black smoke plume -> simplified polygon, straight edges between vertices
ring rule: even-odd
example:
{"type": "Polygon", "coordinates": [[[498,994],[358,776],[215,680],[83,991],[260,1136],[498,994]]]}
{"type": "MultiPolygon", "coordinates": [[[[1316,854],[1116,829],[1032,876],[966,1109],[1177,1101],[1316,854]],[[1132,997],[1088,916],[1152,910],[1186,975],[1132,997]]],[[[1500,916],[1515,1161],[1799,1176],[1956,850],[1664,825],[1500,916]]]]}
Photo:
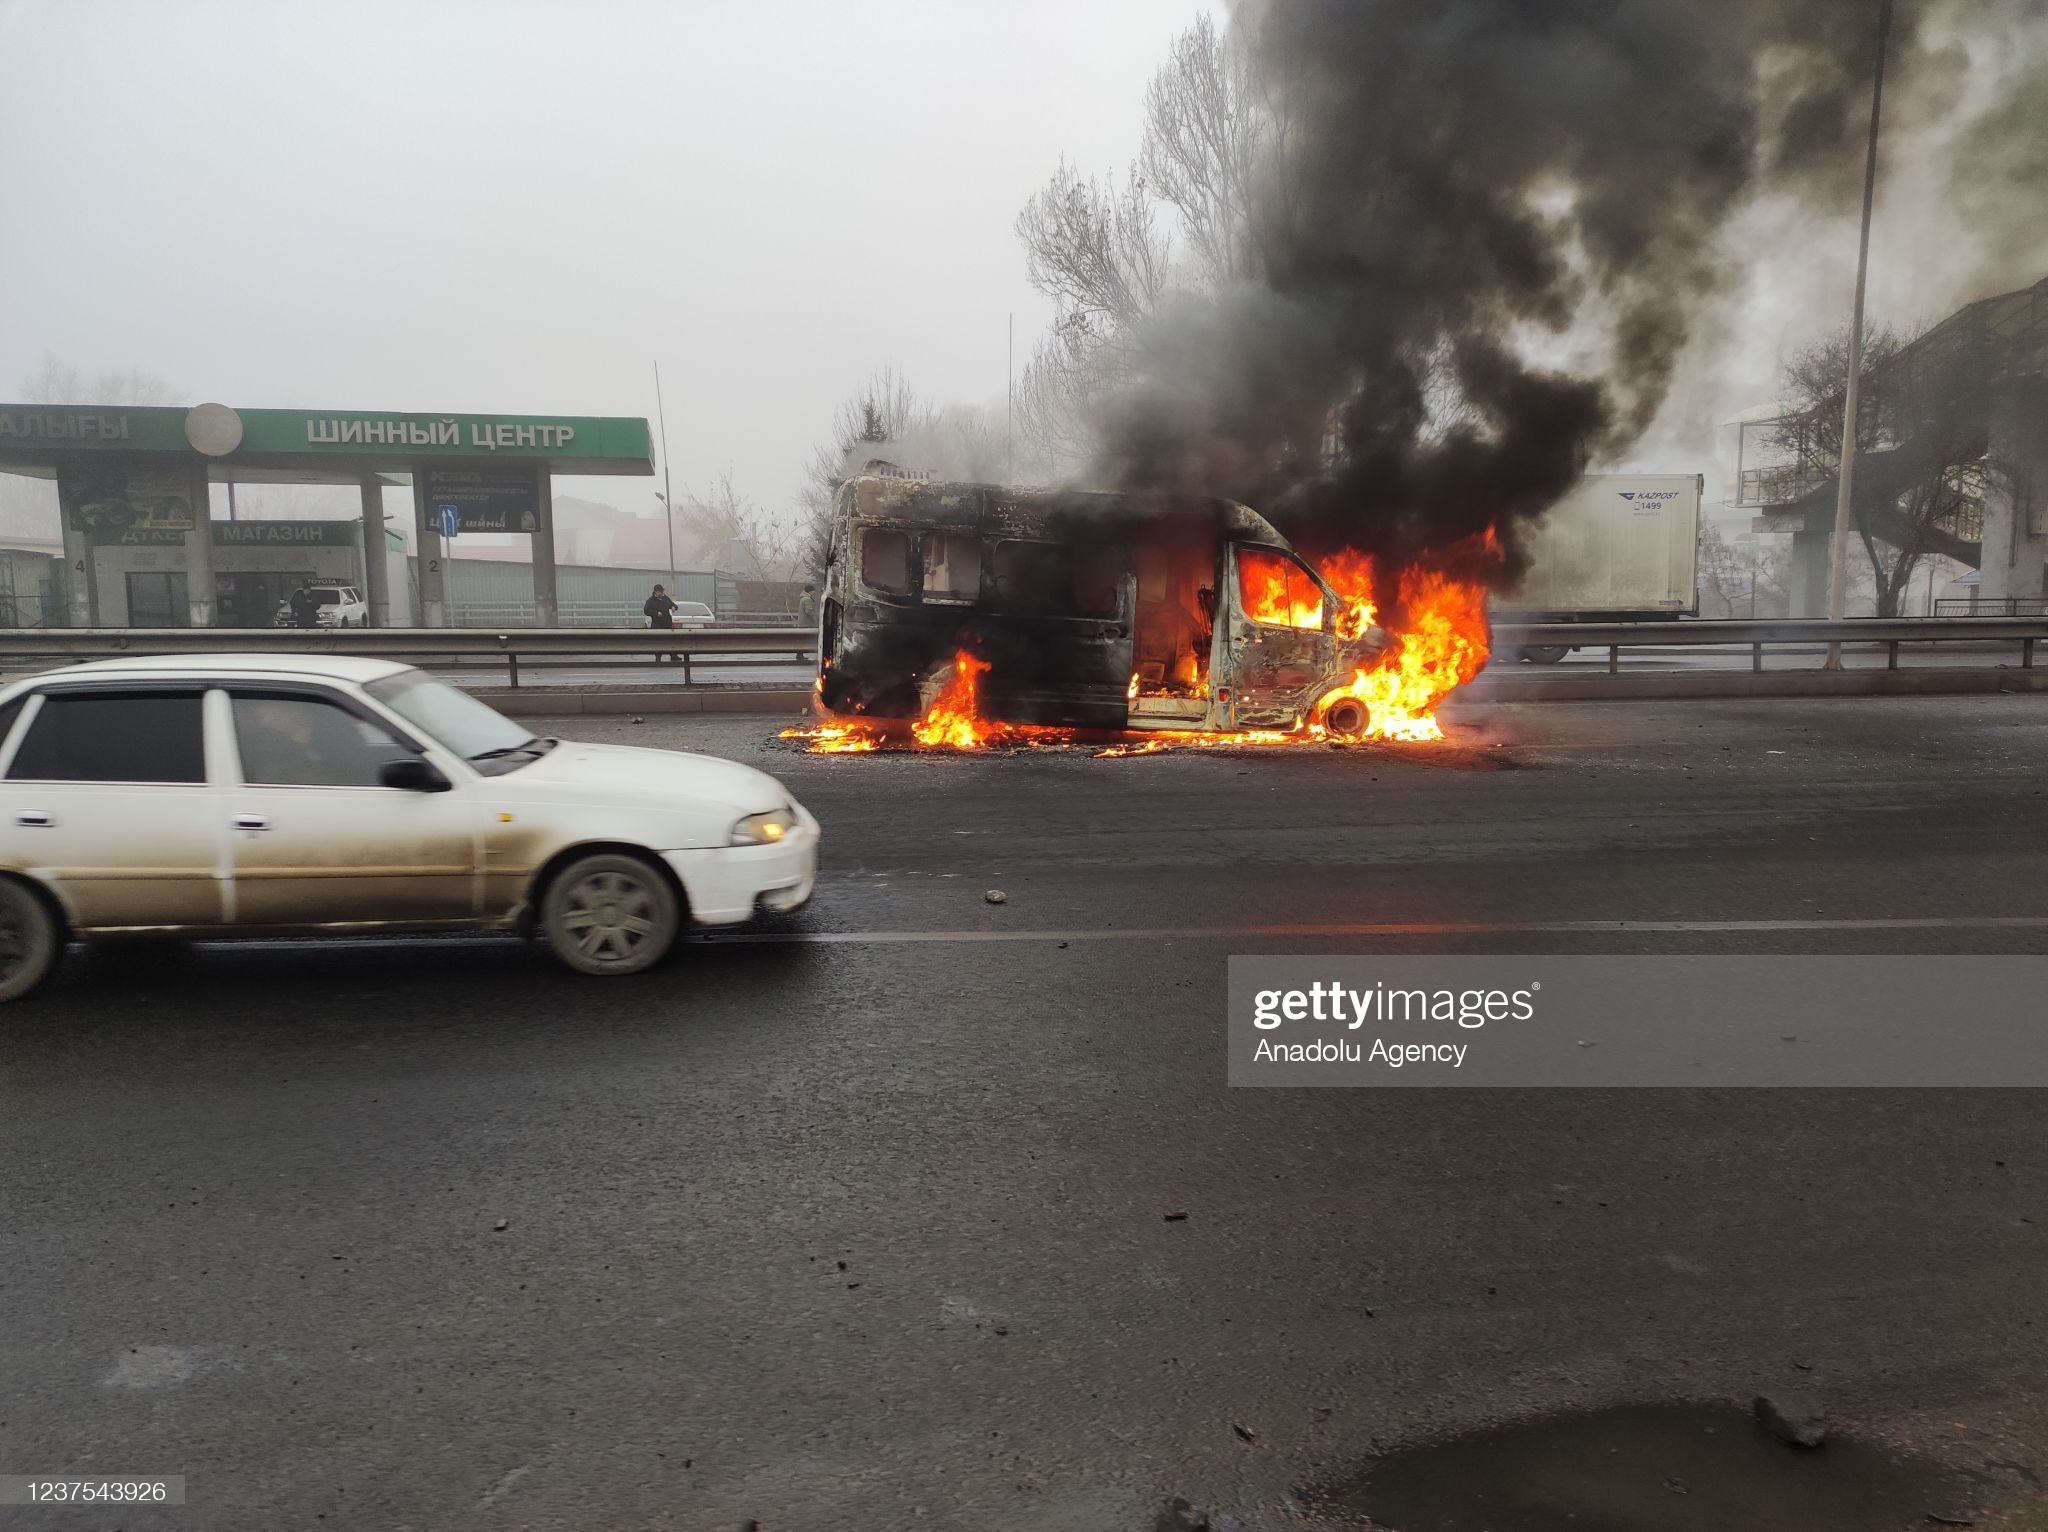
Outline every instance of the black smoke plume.
{"type": "MultiPolygon", "coordinates": [[[[1614,456],[1639,437],[1657,411],[1696,316],[1731,275],[1724,226],[1759,188],[1799,194],[1819,213],[1854,211],[1877,35],[1875,0],[1240,0],[1231,23],[1255,61],[1266,131],[1259,189],[1246,232],[1263,279],[1165,306],[1139,336],[1132,382],[1110,402],[1098,480],[1122,487],[1230,495],[1260,508],[1312,555],[1355,546],[1397,567],[1496,525],[1518,574],[1517,530],[1557,501],[1593,459],[1614,456]]],[[[1900,0],[1889,51],[1888,106],[1920,65],[1927,0],[1900,0]]],[[[1841,260],[1846,283],[1853,242],[1814,251],[1813,260],[1841,260]]],[[[1912,132],[1912,123],[1887,118],[1886,135],[1912,132]]],[[[1976,0],[1943,10],[1966,18],[1976,0]]]]}

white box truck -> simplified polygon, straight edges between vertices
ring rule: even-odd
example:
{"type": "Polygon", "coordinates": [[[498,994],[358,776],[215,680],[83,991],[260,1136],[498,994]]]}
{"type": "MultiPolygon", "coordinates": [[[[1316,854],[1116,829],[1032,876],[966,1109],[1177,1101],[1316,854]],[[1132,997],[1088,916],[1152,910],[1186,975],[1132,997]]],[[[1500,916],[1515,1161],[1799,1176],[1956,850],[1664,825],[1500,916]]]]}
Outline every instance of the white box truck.
{"type": "MultiPolygon", "coordinates": [[[[1672,619],[1697,613],[1697,558],[1703,477],[1699,475],[1587,475],[1527,535],[1532,563],[1519,587],[1495,599],[1491,615],[1500,622],[1603,622],[1672,619]]],[[[1539,663],[1562,659],[1566,647],[1527,650],[1522,657],[1539,663]]]]}

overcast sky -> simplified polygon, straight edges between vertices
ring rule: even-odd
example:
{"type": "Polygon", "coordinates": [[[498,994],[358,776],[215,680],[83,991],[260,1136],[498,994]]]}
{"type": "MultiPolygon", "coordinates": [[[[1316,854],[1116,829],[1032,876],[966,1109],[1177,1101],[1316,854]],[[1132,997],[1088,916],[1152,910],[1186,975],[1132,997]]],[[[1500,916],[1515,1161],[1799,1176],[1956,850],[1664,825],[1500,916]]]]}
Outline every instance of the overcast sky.
{"type": "MultiPolygon", "coordinates": [[[[1049,312],[1025,282],[1013,217],[1065,153],[1087,171],[1124,167],[1138,147],[1143,91],[1171,40],[1210,0],[0,0],[0,400],[16,395],[47,354],[88,374],[137,368],[177,382],[185,399],[281,408],[656,415],[651,365],[661,360],[678,492],[730,469],[741,493],[784,511],[837,404],[879,365],[895,364],[927,398],[1000,405],[1005,389],[1007,317],[1014,311],[1020,366],[1049,312]]],[[[1713,500],[1734,439],[1721,419],[1772,397],[1780,356],[1845,319],[1854,264],[1853,225],[1809,226],[1804,209],[1778,205],[1731,225],[1728,307],[1696,335],[1661,424],[1617,467],[1707,473],[1713,500]]],[[[2041,240],[2009,236],[1987,263],[1983,221],[1943,207],[1959,158],[1939,135],[1888,137],[1873,240],[1872,315],[1908,326],[2042,274],[2041,240]]],[[[2001,0],[2021,30],[1972,41],[1967,65],[1926,87],[1965,102],[2040,48],[2038,0],[2001,0]]],[[[651,484],[566,481],[561,490],[652,513],[651,484]]]]}
{"type": "MultiPolygon", "coordinates": [[[[1136,151],[1144,85],[1201,0],[646,0],[345,0],[0,0],[0,399],[15,398],[47,353],[86,372],[140,368],[177,382],[186,398],[249,406],[656,416],[651,364],[660,359],[678,491],[730,468],[738,487],[772,509],[786,505],[837,403],[879,364],[894,363],[927,395],[981,403],[1004,397],[1006,316],[1015,310],[1020,367],[1049,310],[1026,286],[1013,217],[1064,153],[1089,169],[1122,166],[1136,151]]],[[[577,489],[651,510],[646,483],[616,480],[577,489]]]]}

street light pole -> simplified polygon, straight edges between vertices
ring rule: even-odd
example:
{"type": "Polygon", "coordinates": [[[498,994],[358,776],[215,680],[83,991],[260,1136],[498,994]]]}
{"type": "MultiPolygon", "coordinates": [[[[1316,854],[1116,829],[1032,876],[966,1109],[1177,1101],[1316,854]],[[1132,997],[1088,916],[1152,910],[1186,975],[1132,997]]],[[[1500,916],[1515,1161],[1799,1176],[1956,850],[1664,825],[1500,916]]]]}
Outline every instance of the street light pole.
{"type": "MultiPolygon", "coordinates": [[[[1877,164],[1884,64],[1893,11],[1893,0],[1879,0],[1877,49],[1863,191],[1859,252],[1852,317],[1847,352],[1847,374],[1836,509],[1830,555],[1828,620],[1839,623],[1846,615],[1847,558],[1857,443],[1868,256],[1877,164]]],[[[1824,670],[1843,669],[1840,641],[1829,642],[1824,670]]]]}
{"type": "Polygon", "coordinates": [[[658,421],[662,439],[662,464],[664,489],[659,498],[663,501],[666,525],[669,563],[669,593],[673,599],[677,578],[674,539],[672,488],[670,480],[670,453],[665,421],[665,407],[662,400],[658,361],[654,365],[654,379],[657,392],[658,421]]]}

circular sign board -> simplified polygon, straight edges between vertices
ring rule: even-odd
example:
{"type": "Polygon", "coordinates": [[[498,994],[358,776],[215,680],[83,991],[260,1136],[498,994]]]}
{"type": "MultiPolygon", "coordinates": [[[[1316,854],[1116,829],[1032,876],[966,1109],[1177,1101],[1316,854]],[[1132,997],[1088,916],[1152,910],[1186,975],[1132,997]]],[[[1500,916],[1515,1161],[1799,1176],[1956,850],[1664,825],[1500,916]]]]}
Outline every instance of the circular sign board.
{"type": "Polygon", "coordinates": [[[224,456],[236,450],[243,440],[243,424],[234,410],[222,404],[204,403],[189,410],[183,427],[188,441],[198,452],[209,456],[224,456]]]}

